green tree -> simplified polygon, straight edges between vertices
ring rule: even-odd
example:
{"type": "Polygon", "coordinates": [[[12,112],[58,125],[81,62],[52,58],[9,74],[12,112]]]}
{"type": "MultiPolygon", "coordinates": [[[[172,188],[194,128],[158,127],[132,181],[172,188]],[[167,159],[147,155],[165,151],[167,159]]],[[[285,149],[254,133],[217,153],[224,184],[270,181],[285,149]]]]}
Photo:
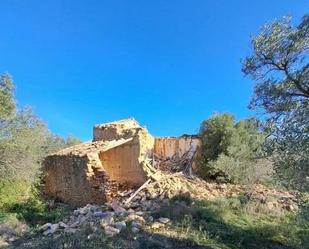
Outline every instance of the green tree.
{"type": "Polygon", "coordinates": [[[15,109],[14,92],[13,94],[14,86],[11,77],[7,74],[2,74],[4,75],[0,75],[0,121],[9,117],[14,113],[15,109]]]}
{"type": "Polygon", "coordinates": [[[41,164],[42,159],[48,154],[81,142],[77,138],[70,136],[66,139],[53,134],[49,131],[45,123],[36,116],[30,108],[24,108],[20,110],[16,110],[15,105],[15,101],[13,92],[14,86],[9,74],[5,74],[0,77],[0,162],[0,180],[7,180],[22,179],[30,184],[35,181],[40,172],[41,164]]]}
{"type": "Polygon", "coordinates": [[[206,120],[202,124],[200,130],[200,134],[202,141],[200,168],[202,175],[206,178],[213,178],[226,181],[247,183],[250,181],[263,181],[271,175],[272,171],[271,164],[268,160],[264,158],[261,150],[264,139],[264,135],[259,131],[259,122],[254,119],[247,119],[236,122],[234,116],[227,113],[219,115],[217,114],[206,120]]]}
{"type": "Polygon", "coordinates": [[[209,119],[205,120],[202,124],[200,128],[200,134],[202,139],[203,163],[206,164],[210,161],[217,159],[221,153],[227,154],[229,146],[235,138],[234,129],[235,119],[233,115],[225,113],[221,115],[215,115],[209,119]]]}
{"type": "Polygon", "coordinates": [[[251,55],[246,58],[243,63],[243,72],[255,81],[254,95],[250,104],[250,108],[260,111],[265,115],[267,130],[271,133],[268,139],[270,151],[273,155],[277,175],[284,184],[288,186],[296,187],[300,189],[309,189],[308,179],[309,175],[309,55],[309,15],[305,15],[299,25],[293,26],[291,22],[291,18],[284,18],[265,25],[259,34],[253,38],[252,43],[253,50],[251,55]]]}

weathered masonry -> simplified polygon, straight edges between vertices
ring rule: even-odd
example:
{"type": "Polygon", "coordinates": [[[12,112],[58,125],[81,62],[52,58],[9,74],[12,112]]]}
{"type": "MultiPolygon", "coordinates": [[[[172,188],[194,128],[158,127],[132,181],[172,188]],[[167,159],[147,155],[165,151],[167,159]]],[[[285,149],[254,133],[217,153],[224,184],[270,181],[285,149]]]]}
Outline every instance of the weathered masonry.
{"type": "Polygon", "coordinates": [[[137,187],[142,185],[150,175],[156,174],[149,160],[155,155],[163,158],[176,157],[180,157],[184,155],[192,156],[199,147],[200,141],[198,137],[194,136],[184,136],[177,138],[155,138],[149,134],[146,128],[141,127],[134,119],[126,119],[118,121],[95,126],[93,130],[93,141],[84,143],[70,147],[48,156],[44,159],[45,183],[45,193],[49,196],[76,205],[84,205],[88,203],[103,203],[110,200],[120,187],[125,186],[137,187]]]}

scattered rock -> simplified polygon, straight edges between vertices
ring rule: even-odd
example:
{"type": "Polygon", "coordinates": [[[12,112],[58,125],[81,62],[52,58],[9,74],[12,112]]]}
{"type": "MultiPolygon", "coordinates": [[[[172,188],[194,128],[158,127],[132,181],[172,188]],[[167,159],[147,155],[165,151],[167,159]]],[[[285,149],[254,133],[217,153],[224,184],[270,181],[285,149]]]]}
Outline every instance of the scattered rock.
{"type": "Polygon", "coordinates": [[[105,216],[105,213],[101,211],[97,211],[92,214],[93,217],[97,217],[101,218],[105,216]]]}
{"type": "Polygon", "coordinates": [[[43,232],[44,237],[45,236],[54,234],[59,228],[59,224],[51,224],[49,228],[43,232]]]}
{"type": "Polygon", "coordinates": [[[47,223],[43,225],[38,229],[44,231],[50,228],[52,225],[51,223],[47,223]]]}
{"type": "Polygon", "coordinates": [[[141,228],[142,226],[142,224],[140,222],[136,221],[132,221],[131,225],[132,227],[141,228]]]}
{"type": "Polygon", "coordinates": [[[78,230],[73,228],[72,228],[68,228],[64,230],[66,231],[64,232],[73,234],[78,230]]]}
{"type": "Polygon", "coordinates": [[[122,207],[114,200],[110,205],[113,210],[117,213],[122,213],[127,212],[125,211],[127,210],[122,207]]]}
{"type": "Polygon", "coordinates": [[[145,212],[139,211],[135,213],[137,214],[135,215],[141,216],[145,214],[143,213],[145,212]]]}
{"type": "Polygon", "coordinates": [[[159,222],[154,222],[151,226],[152,229],[156,229],[160,228],[164,226],[164,224],[159,222]]]}
{"type": "Polygon", "coordinates": [[[114,220],[113,215],[115,215],[111,212],[106,212],[103,217],[102,217],[100,221],[100,225],[104,227],[104,226],[109,225],[111,225],[112,224],[114,220]]]}
{"type": "Polygon", "coordinates": [[[3,248],[1,247],[5,248],[5,247],[9,246],[9,243],[6,241],[0,238],[0,248],[3,248]]]}
{"type": "Polygon", "coordinates": [[[115,236],[115,235],[120,233],[120,230],[111,226],[108,225],[104,227],[104,230],[107,236],[115,236]]]}
{"type": "Polygon", "coordinates": [[[126,228],[126,222],[124,221],[118,221],[120,222],[115,222],[114,225],[114,227],[121,231],[126,228]]]}
{"type": "Polygon", "coordinates": [[[60,222],[58,223],[60,228],[63,228],[65,229],[69,226],[63,222],[60,222]]]}
{"type": "Polygon", "coordinates": [[[79,221],[77,221],[73,223],[70,225],[70,228],[75,228],[79,226],[80,225],[79,221]]]}
{"type": "Polygon", "coordinates": [[[127,212],[128,212],[129,214],[134,213],[136,212],[131,208],[129,208],[127,212]]]}
{"type": "Polygon", "coordinates": [[[163,224],[167,224],[170,220],[169,218],[161,217],[158,219],[159,222],[163,224]]]}
{"type": "Polygon", "coordinates": [[[132,227],[131,230],[133,233],[137,233],[141,230],[140,229],[136,227],[132,227]]]}

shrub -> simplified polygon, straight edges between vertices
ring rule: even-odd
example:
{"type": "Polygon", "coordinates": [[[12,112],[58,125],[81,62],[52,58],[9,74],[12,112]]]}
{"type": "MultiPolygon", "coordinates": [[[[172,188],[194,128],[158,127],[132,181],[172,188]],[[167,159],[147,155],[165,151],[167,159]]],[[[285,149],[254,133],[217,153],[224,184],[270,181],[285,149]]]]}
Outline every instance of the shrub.
{"type": "Polygon", "coordinates": [[[286,187],[303,191],[309,191],[309,107],[309,40],[309,15],[306,13],[298,24],[289,17],[285,17],[266,24],[261,28],[260,33],[252,38],[252,51],[248,57],[243,61],[243,72],[252,78],[255,84],[254,89],[254,93],[251,100],[250,107],[263,115],[271,135],[270,140],[271,144],[269,153],[272,153],[277,179],[286,187]]]}
{"type": "Polygon", "coordinates": [[[248,119],[240,121],[236,123],[235,118],[230,114],[226,113],[221,115],[216,114],[209,119],[204,121],[201,126],[200,133],[202,140],[202,145],[200,161],[200,170],[203,177],[232,182],[239,182],[243,183],[252,182],[270,181],[272,172],[272,165],[270,161],[263,157],[262,148],[264,137],[263,133],[259,131],[259,122],[254,119],[248,119]]]}
{"type": "Polygon", "coordinates": [[[217,160],[212,161],[208,162],[209,172],[214,172],[213,174],[218,176],[216,180],[222,181],[226,181],[236,183],[242,183],[246,184],[251,183],[260,183],[258,182],[267,183],[271,183],[272,181],[273,169],[272,164],[269,160],[265,158],[257,159],[250,159],[241,157],[233,156],[229,156],[221,154],[217,160]],[[217,173],[220,172],[220,174],[217,173]]]}
{"type": "Polygon", "coordinates": [[[34,182],[39,172],[41,161],[43,157],[52,152],[54,152],[65,147],[73,145],[80,142],[79,140],[71,136],[66,140],[51,133],[44,122],[43,122],[34,114],[30,108],[17,109],[15,105],[16,102],[14,98],[14,84],[11,78],[8,74],[0,75],[0,181],[26,181],[30,184],[34,182]]]}
{"type": "Polygon", "coordinates": [[[34,114],[30,108],[17,109],[15,105],[14,92],[14,85],[10,77],[6,74],[0,76],[0,219],[10,214],[16,214],[24,220],[39,220],[50,219],[52,215],[56,219],[60,212],[48,212],[45,205],[39,195],[39,193],[34,194],[33,190],[38,191],[33,186],[40,181],[41,160],[48,154],[80,142],[79,140],[71,136],[66,139],[64,139],[51,133],[44,122],[43,122],[34,114]]]}

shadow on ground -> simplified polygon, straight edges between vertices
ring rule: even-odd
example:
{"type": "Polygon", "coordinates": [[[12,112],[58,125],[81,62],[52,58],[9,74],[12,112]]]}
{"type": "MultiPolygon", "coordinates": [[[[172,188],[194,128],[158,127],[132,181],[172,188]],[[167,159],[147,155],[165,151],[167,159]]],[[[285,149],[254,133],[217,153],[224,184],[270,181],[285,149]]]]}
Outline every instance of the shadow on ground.
{"type": "Polygon", "coordinates": [[[308,234],[308,230],[301,231],[296,235],[302,245],[299,247],[288,246],[287,243],[280,242],[287,239],[277,240],[275,239],[277,235],[284,230],[290,229],[282,226],[288,226],[288,224],[276,224],[262,220],[262,221],[257,217],[251,217],[252,220],[250,224],[246,223],[246,220],[236,216],[235,222],[228,222],[223,218],[225,210],[218,207],[214,208],[213,202],[205,201],[202,202],[190,200],[186,200],[181,202],[177,201],[171,205],[163,207],[161,209],[155,218],[162,216],[169,217],[172,222],[172,227],[186,230],[188,234],[187,237],[189,238],[195,237],[194,241],[201,241],[199,244],[210,246],[209,248],[229,248],[272,249],[286,249],[309,248],[308,234]],[[198,204],[195,207],[191,206],[192,201],[193,202],[198,204]]]}
{"type": "MultiPolygon", "coordinates": [[[[237,206],[227,208],[223,205],[221,206],[208,201],[201,202],[181,197],[176,197],[170,201],[170,203],[164,206],[157,212],[153,214],[153,218],[165,217],[169,217],[171,220],[170,224],[153,231],[148,230],[142,231],[136,235],[132,233],[129,227],[119,235],[112,238],[106,237],[102,229],[93,230],[89,228],[84,229],[73,234],[59,234],[52,237],[42,237],[41,233],[35,234],[29,234],[14,242],[11,247],[5,248],[28,249],[34,249],[38,248],[43,249],[97,249],[102,248],[111,249],[115,248],[138,249],[159,249],[170,248],[185,249],[189,248],[198,249],[234,249],[238,248],[249,249],[290,249],[309,248],[309,237],[308,230],[304,229],[296,229],[296,234],[290,233],[293,223],[280,224],[272,221],[267,215],[262,219],[251,214],[248,222],[247,217],[243,217],[237,206]],[[298,242],[295,247],[289,245],[289,234],[294,235],[298,242]],[[234,207],[235,212],[227,219],[226,212],[232,212],[234,207]]],[[[300,211],[300,215],[308,217],[308,210],[304,214],[300,211]]]]}
{"type": "Polygon", "coordinates": [[[203,246],[199,245],[188,239],[183,239],[171,238],[163,235],[153,234],[144,231],[136,236],[132,236],[124,237],[123,235],[112,238],[108,238],[103,234],[98,234],[89,239],[87,238],[90,234],[83,232],[85,234],[77,234],[68,236],[50,237],[31,237],[31,236],[22,238],[16,241],[10,246],[4,249],[38,249],[36,248],[45,249],[102,249],[100,248],[109,249],[119,248],[134,249],[165,249],[169,248],[186,249],[214,249],[213,247],[203,246]]]}

